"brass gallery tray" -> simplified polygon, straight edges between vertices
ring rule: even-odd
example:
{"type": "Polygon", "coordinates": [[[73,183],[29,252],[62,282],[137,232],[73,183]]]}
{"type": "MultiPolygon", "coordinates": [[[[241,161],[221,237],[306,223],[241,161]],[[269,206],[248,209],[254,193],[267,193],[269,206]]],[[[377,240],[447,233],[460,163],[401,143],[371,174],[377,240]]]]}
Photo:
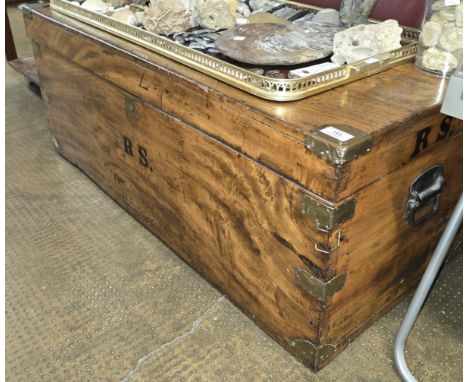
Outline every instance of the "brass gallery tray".
{"type": "MultiPolygon", "coordinates": [[[[84,9],[65,0],[50,0],[50,6],[55,10],[115,35],[158,53],[247,92],[262,98],[275,101],[289,101],[301,99],[345,84],[374,74],[412,60],[415,56],[419,34],[418,30],[411,28],[403,27],[402,42],[402,47],[391,51],[373,56],[369,58],[316,74],[301,78],[287,79],[272,78],[254,73],[239,66],[179,44],[170,39],[124,23],[105,15],[84,9]]],[[[282,0],[282,2],[298,9],[307,9],[316,13],[320,8],[282,0]]],[[[378,22],[373,19],[369,22],[378,22]]]]}

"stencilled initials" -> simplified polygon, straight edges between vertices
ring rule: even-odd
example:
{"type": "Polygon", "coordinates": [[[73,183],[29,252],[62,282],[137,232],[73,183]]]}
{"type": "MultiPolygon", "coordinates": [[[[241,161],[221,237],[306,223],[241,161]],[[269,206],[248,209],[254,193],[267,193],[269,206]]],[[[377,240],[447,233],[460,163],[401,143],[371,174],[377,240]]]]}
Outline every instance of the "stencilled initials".
{"type": "Polygon", "coordinates": [[[133,154],[132,143],[130,139],[128,137],[124,136],[123,135],[124,145],[124,152],[133,157],[134,156],[133,154]]]}
{"type": "Polygon", "coordinates": [[[139,160],[140,164],[147,168],[149,167],[148,156],[147,158],[147,153],[146,149],[139,145],[138,146],[139,160]]]}
{"type": "Polygon", "coordinates": [[[427,148],[429,144],[428,141],[429,135],[431,131],[431,127],[426,127],[418,132],[417,135],[416,143],[414,151],[412,155],[412,157],[416,156],[417,155],[423,150],[427,148]]]}
{"type": "Polygon", "coordinates": [[[126,136],[123,136],[123,148],[125,153],[129,156],[134,158],[136,153],[140,165],[152,171],[154,170],[150,166],[150,164],[147,150],[142,146],[138,144],[134,145],[131,139],[126,136]]]}
{"type": "Polygon", "coordinates": [[[444,140],[448,138],[452,135],[453,119],[452,117],[446,116],[442,121],[439,127],[439,131],[434,139],[431,134],[432,128],[430,127],[426,127],[417,132],[416,137],[416,141],[414,150],[411,156],[411,158],[416,156],[429,147],[431,143],[435,143],[444,140]],[[431,142],[431,137],[432,139],[433,142],[431,142]]]}
{"type": "Polygon", "coordinates": [[[451,135],[452,133],[451,129],[452,125],[453,118],[449,116],[448,116],[443,119],[443,120],[440,126],[440,131],[437,137],[437,142],[443,140],[451,135]]]}

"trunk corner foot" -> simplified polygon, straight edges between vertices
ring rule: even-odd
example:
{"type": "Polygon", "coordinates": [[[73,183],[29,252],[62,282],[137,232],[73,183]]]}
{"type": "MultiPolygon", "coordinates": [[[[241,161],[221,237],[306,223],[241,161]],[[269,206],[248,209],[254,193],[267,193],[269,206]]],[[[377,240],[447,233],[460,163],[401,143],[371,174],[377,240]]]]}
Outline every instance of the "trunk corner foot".
{"type": "Polygon", "coordinates": [[[332,359],[337,351],[337,346],[330,344],[316,345],[311,341],[307,339],[297,339],[289,341],[289,349],[292,354],[303,363],[310,368],[315,372],[319,371],[324,366],[332,359]]]}

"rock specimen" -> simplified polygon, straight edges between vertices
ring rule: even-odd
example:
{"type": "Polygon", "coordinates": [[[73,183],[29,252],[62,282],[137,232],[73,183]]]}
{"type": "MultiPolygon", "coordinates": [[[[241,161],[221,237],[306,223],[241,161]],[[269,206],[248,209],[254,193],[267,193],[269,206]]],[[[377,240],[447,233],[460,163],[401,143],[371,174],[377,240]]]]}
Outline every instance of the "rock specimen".
{"type": "Polygon", "coordinates": [[[256,13],[252,14],[248,20],[249,25],[250,24],[262,23],[283,24],[290,24],[289,20],[283,18],[272,14],[271,13],[267,13],[259,12],[260,13],[256,13]]]}
{"type": "Polygon", "coordinates": [[[268,0],[250,0],[249,3],[250,8],[254,11],[265,6],[266,6],[270,5],[274,3],[274,1],[268,0]]]}
{"type": "Polygon", "coordinates": [[[110,7],[111,6],[107,3],[101,0],[87,0],[81,4],[81,7],[88,10],[100,13],[104,13],[108,11],[110,7]]]}
{"type": "Polygon", "coordinates": [[[206,53],[210,53],[217,54],[219,53],[215,46],[215,40],[219,37],[218,34],[207,29],[195,29],[197,30],[186,31],[188,32],[175,33],[173,37],[176,43],[190,47],[190,48],[200,50],[206,53]]]}
{"type": "Polygon", "coordinates": [[[340,12],[340,20],[342,24],[346,27],[350,27],[361,24],[367,23],[368,18],[371,12],[377,1],[378,0],[342,0],[340,12]]]}
{"type": "Polygon", "coordinates": [[[126,5],[128,5],[132,3],[132,0],[105,0],[106,3],[110,6],[114,8],[117,8],[122,7],[126,5]]]}
{"type": "Polygon", "coordinates": [[[462,3],[458,5],[457,4],[455,13],[456,19],[455,17],[457,27],[463,27],[463,3],[462,3]]]}
{"type": "Polygon", "coordinates": [[[240,15],[242,17],[247,18],[251,15],[251,11],[248,5],[244,3],[239,3],[236,9],[236,13],[240,15]]]}
{"type": "Polygon", "coordinates": [[[146,17],[145,9],[148,8],[147,6],[139,4],[134,2],[133,4],[129,6],[129,8],[134,14],[137,20],[137,25],[143,25],[144,18],[146,17]]]}
{"type": "Polygon", "coordinates": [[[456,5],[446,5],[445,0],[440,0],[433,3],[431,7],[431,14],[428,21],[424,24],[420,36],[420,42],[417,53],[416,64],[419,68],[440,72],[439,74],[444,75],[456,68],[462,57],[463,33],[463,3],[456,5]]]}
{"type": "Polygon", "coordinates": [[[463,42],[463,29],[455,26],[446,26],[443,30],[440,36],[439,44],[441,48],[449,52],[453,52],[457,50],[462,48],[463,42]]]}
{"type": "Polygon", "coordinates": [[[337,10],[328,8],[327,9],[323,9],[316,13],[312,20],[315,22],[329,24],[339,26],[341,25],[340,17],[340,13],[337,10]]]}
{"type": "Polygon", "coordinates": [[[227,3],[219,0],[199,0],[195,8],[197,21],[202,27],[212,31],[216,31],[233,27],[236,25],[236,20],[227,3]]]}
{"type": "Polygon", "coordinates": [[[400,48],[402,28],[400,28],[397,21],[393,20],[388,20],[379,24],[360,25],[350,28],[336,34],[334,38],[333,47],[334,54],[332,58],[332,62],[342,65],[345,63],[350,63],[370,57],[377,54],[400,48]]]}
{"type": "Polygon", "coordinates": [[[197,1],[195,0],[181,0],[181,2],[184,6],[186,8],[187,12],[191,13],[195,7],[197,1]]]}
{"type": "Polygon", "coordinates": [[[134,12],[133,13],[129,6],[125,6],[116,10],[116,11],[111,14],[111,17],[117,20],[133,26],[138,26],[139,22],[134,12]]]}
{"type": "Polygon", "coordinates": [[[450,22],[455,21],[456,16],[455,13],[456,7],[454,6],[450,6],[448,7],[442,8],[439,13],[440,17],[445,20],[450,21],[450,22]]]}
{"type": "Polygon", "coordinates": [[[146,30],[157,34],[166,35],[170,35],[177,32],[182,32],[190,28],[190,15],[185,6],[181,0],[157,0],[151,2],[149,7],[145,8],[145,17],[143,21],[143,24],[146,30]]]}
{"type": "Polygon", "coordinates": [[[441,17],[439,12],[436,13],[431,16],[430,21],[440,23],[438,24],[445,25],[449,25],[450,23],[450,22],[446,20],[441,17]]]}
{"type": "Polygon", "coordinates": [[[238,7],[240,3],[236,0],[217,0],[219,1],[223,1],[228,7],[230,11],[233,15],[236,15],[236,12],[238,7]]]}
{"type": "Polygon", "coordinates": [[[437,48],[429,48],[423,52],[422,57],[422,65],[427,69],[441,72],[445,73],[450,71],[454,69],[458,66],[458,60],[454,54],[442,50],[437,48]]]}
{"type": "Polygon", "coordinates": [[[223,32],[216,41],[216,48],[225,55],[238,61],[258,65],[293,65],[322,59],[332,54],[333,38],[339,28],[328,25],[309,22],[306,27],[290,23],[286,25],[269,23],[261,23],[249,24],[235,27],[223,32]]]}
{"type": "Polygon", "coordinates": [[[146,16],[145,12],[140,11],[136,11],[138,12],[135,12],[135,16],[137,20],[138,24],[139,25],[143,25],[144,20],[146,16]]]}
{"type": "Polygon", "coordinates": [[[435,1],[431,6],[431,10],[434,11],[439,11],[443,8],[445,7],[445,0],[437,0],[439,1],[435,1]]]}
{"type": "MultiPolygon", "coordinates": [[[[196,20],[195,9],[197,2],[197,0],[180,0],[186,9],[187,13],[189,13],[190,17],[190,27],[194,27],[198,26],[198,22],[196,20]]],[[[142,1],[147,1],[145,0],[139,0],[142,1]]]]}
{"type": "Polygon", "coordinates": [[[435,21],[430,21],[426,23],[425,23],[420,36],[421,41],[424,45],[429,47],[433,47],[438,43],[440,36],[442,32],[442,25],[439,23],[435,21]]]}

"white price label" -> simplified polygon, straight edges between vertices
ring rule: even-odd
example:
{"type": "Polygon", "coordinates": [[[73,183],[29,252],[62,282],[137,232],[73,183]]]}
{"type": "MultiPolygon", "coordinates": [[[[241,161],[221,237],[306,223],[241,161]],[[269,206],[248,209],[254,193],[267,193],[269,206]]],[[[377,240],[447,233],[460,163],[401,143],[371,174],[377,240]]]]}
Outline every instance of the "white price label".
{"type": "Polygon", "coordinates": [[[445,6],[452,6],[460,4],[460,0],[445,0],[445,6]]]}
{"type": "Polygon", "coordinates": [[[237,36],[233,37],[233,40],[238,41],[242,41],[246,39],[246,37],[244,36],[237,36]]]}
{"type": "Polygon", "coordinates": [[[331,126],[329,126],[320,130],[321,132],[338,140],[342,142],[344,142],[348,141],[353,138],[354,138],[354,136],[348,133],[331,126]]]}

